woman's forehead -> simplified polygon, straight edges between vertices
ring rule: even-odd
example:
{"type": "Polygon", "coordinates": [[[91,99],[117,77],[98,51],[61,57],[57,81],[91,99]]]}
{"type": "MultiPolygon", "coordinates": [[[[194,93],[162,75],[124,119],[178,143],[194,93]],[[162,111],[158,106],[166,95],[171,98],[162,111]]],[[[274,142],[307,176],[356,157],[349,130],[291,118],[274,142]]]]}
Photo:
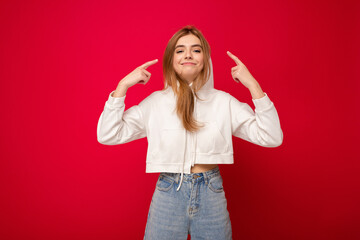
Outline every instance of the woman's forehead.
{"type": "Polygon", "coordinates": [[[201,45],[200,39],[194,35],[192,34],[188,34],[190,35],[186,35],[178,39],[176,46],[178,45],[182,45],[189,46],[196,44],[201,45]]]}

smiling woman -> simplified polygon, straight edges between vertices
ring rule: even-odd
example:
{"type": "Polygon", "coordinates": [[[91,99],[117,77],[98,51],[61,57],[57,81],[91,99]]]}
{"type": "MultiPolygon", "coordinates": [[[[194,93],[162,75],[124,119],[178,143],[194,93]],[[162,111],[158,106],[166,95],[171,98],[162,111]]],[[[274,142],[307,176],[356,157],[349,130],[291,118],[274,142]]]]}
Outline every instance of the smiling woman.
{"type": "Polygon", "coordinates": [[[190,34],[180,38],[177,43],[175,49],[175,53],[173,59],[173,67],[178,76],[184,80],[189,84],[192,83],[202,70],[204,65],[204,56],[201,44],[199,38],[192,34],[190,34]]]}
{"type": "Polygon", "coordinates": [[[151,94],[138,104],[125,111],[125,98],[127,89],[138,83],[147,84],[151,76],[147,68],[157,63],[157,59],[142,64],[120,81],[115,91],[111,92],[99,120],[97,130],[98,142],[107,145],[123,144],[144,137],[148,137],[148,150],[146,160],[146,173],[160,172],[149,209],[144,239],[186,239],[189,233],[192,239],[209,239],[224,240],[232,239],[232,231],[223,182],[218,164],[234,164],[232,135],[264,147],[276,147],[282,144],[283,135],[277,112],[273,103],[244,65],[237,57],[229,52],[226,54],[237,64],[231,70],[232,77],[237,82],[248,88],[252,96],[256,112],[248,104],[240,102],[228,93],[214,88],[213,71],[209,44],[200,31],[193,26],[186,26],[175,33],[169,41],[164,52],[163,62],[164,88],[151,94]]]}

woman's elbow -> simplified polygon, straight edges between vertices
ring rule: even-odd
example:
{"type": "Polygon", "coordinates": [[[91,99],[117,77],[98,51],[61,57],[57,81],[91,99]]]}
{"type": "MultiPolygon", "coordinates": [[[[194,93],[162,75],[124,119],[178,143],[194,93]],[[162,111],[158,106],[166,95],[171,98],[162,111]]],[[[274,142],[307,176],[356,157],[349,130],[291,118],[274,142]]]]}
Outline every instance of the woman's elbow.
{"type": "Polygon", "coordinates": [[[281,129],[278,134],[272,138],[271,145],[270,147],[278,147],[282,145],[283,141],[283,133],[281,129]]]}
{"type": "Polygon", "coordinates": [[[113,145],[109,143],[111,142],[103,138],[98,135],[97,137],[97,141],[101,144],[106,145],[113,145]]]}
{"type": "Polygon", "coordinates": [[[279,147],[283,142],[283,134],[281,130],[280,131],[278,134],[274,134],[270,136],[268,134],[268,136],[265,141],[265,137],[261,142],[263,143],[261,145],[264,147],[272,148],[279,147]]]}
{"type": "Polygon", "coordinates": [[[121,144],[120,140],[119,142],[116,136],[110,136],[98,134],[97,137],[97,141],[102,144],[105,145],[114,145],[121,144]]]}

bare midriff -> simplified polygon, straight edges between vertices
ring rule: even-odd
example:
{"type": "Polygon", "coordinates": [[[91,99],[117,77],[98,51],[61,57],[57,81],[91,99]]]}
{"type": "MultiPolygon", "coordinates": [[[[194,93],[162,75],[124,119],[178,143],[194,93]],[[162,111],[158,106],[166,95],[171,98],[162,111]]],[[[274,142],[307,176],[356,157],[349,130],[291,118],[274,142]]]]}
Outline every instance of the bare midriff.
{"type": "Polygon", "coordinates": [[[192,166],[191,169],[191,173],[199,173],[208,171],[218,166],[216,165],[218,164],[194,164],[193,168],[192,166]]]}

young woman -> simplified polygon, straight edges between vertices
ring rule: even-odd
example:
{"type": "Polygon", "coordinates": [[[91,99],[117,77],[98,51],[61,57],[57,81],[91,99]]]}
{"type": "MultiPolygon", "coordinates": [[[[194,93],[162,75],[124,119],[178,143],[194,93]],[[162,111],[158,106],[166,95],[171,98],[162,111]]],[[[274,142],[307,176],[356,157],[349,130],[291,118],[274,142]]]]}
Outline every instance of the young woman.
{"type": "Polygon", "coordinates": [[[264,147],[276,147],[282,144],[283,136],[278,115],[273,103],[244,65],[238,58],[229,52],[226,53],[237,64],[231,69],[232,79],[249,89],[255,108],[255,113],[248,104],[240,102],[228,93],[215,89],[209,43],[196,27],[188,25],[174,34],[166,47],[163,59],[164,89],[152,93],[137,105],[125,110],[124,102],[127,89],[138,83],[147,84],[151,75],[147,68],[159,61],[156,59],[145,63],[137,68],[120,81],[115,91],[111,92],[100,117],[97,128],[97,136],[100,143],[108,145],[122,144],[147,136],[148,142],[146,165],[146,172],[160,172],[149,209],[144,239],[180,239],[185,240],[190,233],[192,239],[232,239],[232,231],[222,179],[218,164],[233,164],[232,135],[264,147]]]}

